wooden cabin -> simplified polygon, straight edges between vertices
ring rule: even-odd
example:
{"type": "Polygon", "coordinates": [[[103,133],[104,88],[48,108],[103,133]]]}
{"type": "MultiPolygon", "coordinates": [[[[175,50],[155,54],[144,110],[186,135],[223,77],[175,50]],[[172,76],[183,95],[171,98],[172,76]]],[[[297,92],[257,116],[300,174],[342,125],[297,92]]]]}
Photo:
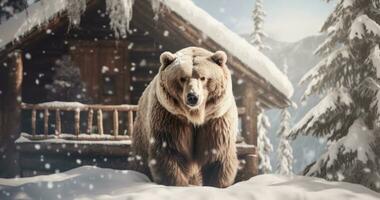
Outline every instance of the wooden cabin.
{"type": "Polygon", "coordinates": [[[161,10],[158,14],[158,20],[149,0],[139,0],[134,2],[131,29],[126,38],[116,38],[110,27],[110,19],[106,13],[104,0],[89,0],[79,27],[71,27],[67,14],[64,1],[39,1],[31,5],[24,11],[0,25],[0,153],[0,176],[30,176],[67,170],[82,165],[93,165],[127,170],[132,126],[138,100],[147,85],[158,71],[160,54],[164,51],[176,51],[188,46],[199,46],[213,51],[224,50],[228,55],[228,64],[233,74],[234,93],[239,108],[240,126],[240,136],[238,140],[238,154],[241,161],[240,179],[246,179],[257,174],[258,159],[256,150],[257,136],[257,116],[261,109],[282,108],[289,106],[293,88],[288,80],[269,59],[259,52],[247,42],[220,23],[190,1],[165,0],[161,2],[161,10]],[[92,102],[86,103],[54,102],[49,103],[47,85],[53,82],[57,62],[63,56],[69,56],[80,70],[80,79],[84,84],[92,102]],[[49,8],[44,17],[40,12],[49,8]],[[65,125],[62,118],[66,120],[65,125]]]}

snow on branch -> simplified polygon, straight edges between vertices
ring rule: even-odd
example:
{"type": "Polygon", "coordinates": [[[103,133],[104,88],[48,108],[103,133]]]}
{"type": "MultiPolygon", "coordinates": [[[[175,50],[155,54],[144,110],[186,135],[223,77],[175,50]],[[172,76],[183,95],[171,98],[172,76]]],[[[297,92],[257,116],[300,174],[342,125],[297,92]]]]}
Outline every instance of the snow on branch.
{"type": "Polygon", "coordinates": [[[302,131],[306,133],[311,132],[315,132],[316,127],[320,127],[322,122],[327,121],[323,119],[326,115],[334,116],[338,113],[338,109],[342,107],[349,107],[353,102],[349,93],[348,89],[344,88],[340,88],[338,89],[330,90],[330,92],[314,107],[294,126],[291,132],[291,136],[293,137],[297,135],[302,131]]]}
{"type": "Polygon", "coordinates": [[[125,38],[127,37],[127,33],[130,29],[130,23],[132,19],[133,9],[134,0],[106,0],[106,9],[110,19],[110,26],[111,28],[114,32],[116,38],[125,38]]]}
{"type": "Polygon", "coordinates": [[[305,74],[300,80],[299,84],[303,84],[309,81],[310,82],[303,96],[302,95],[302,100],[305,100],[309,96],[314,93],[321,91],[323,85],[331,82],[338,83],[340,82],[342,77],[344,78],[344,75],[350,71],[350,67],[352,64],[351,54],[349,49],[347,47],[343,47],[336,50],[327,57],[322,60],[314,67],[305,74]]]}
{"type": "Polygon", "coordinates": [[[380,85],[378,81],[372,78],[367,78],[360,86],[360,95],[363,96],[367,97],[371,96],[374,98],[372,102],[371,103],[370,107],[376,112],[377,116],[378,116],[376,120],[378,124],[380,121],[380,85]]]}
{"type": "Polygon", "coordinates": [[[370,56],[369,55],[369,60],[370,60],[373,66],[376,70],[377,78],[380,78],[380,50],[379,45],[376,45],[372,50],[370,56]]]}
{"type": "Polygon", "coordinates": [[[373,35],[379,37],[380,37],[380,25],[378,24],[366,15],[364,14],[359,16],[354,20],[354,21],[351,27],[351,31],[350,32],[349,37],[351,40],[356,38],[361,39],[365,38],[368,35],[373,35]]]}
{"type": "Polygon", "coordinates": [[[312,165],[306,175],[309,176],[313,176],[321,173],[322,168],[326,167],[327,169],[331,168],[336,165],[339,160],[345,160],[349,159],[349,162],[353,162],[353,160],[357,160],[365,164],[369,161],[375,161],[375,154],[371,146],[375,139],[374,131],[368,128],[363,120],[364,119],[359,118],[352,124],[348,131],[347,135],[343,137],[336,141],[331,141],[326,152],[324,153],[316,163],[312,165]],[[343,159],[340,157],[348,156],[346,155],[354,152],[355,156],[350,159],[349,158],[343,159]]]}

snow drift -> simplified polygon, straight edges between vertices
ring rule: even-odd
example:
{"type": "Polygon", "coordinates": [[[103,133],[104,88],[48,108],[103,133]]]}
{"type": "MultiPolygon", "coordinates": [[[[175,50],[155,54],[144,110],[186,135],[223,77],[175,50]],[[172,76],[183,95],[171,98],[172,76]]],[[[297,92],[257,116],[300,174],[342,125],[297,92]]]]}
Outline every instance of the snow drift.
{"type": "Polygon", "coordinates": [[[248,199],[252,200],[259,199],[272,200],[277,199],[296,200],[300,199],[305,200],[317,200],[330,199],[339,200],[356,199],[371,200],[380,199],[380,194],[372,191],[362,186],[347,183],[329,182],[322,179],[298,176],[292,177],[288,177],[277,175],[263,175],[252,178],[247,181],[238,183],[226,189],[221,189],[209,187],[170,187],[154,184],[144,175],[134,171],[105,169],[87,166],[83,166],[66,172],[50,175],[26,178],[10,179],[0,179],[0,199],[96,199],[126,199],[131,200],[135,199],[152,200],[150,199],[161,200],[178,199],[185,200],[189,199],[193,200],[204,199],[237,199],[241,200],[248,199]]]}

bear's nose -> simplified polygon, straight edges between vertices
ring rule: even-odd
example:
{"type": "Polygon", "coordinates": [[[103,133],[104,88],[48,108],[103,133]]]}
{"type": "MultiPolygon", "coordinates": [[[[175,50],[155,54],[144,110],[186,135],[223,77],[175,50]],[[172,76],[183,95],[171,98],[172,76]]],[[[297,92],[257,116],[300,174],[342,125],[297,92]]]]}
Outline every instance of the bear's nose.
{"type": "Polygon", "coordinates": [[[189,106],[193,106],[197,105],[199,98],[197,94],[195,93],[188,93],[187,96],[187,103],[189,106]]]}

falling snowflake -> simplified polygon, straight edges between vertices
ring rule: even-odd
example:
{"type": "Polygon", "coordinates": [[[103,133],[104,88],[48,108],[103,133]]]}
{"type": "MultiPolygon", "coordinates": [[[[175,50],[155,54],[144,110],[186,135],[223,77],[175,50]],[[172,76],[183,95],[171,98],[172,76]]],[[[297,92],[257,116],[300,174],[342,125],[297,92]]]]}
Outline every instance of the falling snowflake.
{"type": "Polygon", "coordinates": [[[165,36],[163,37],[168,37],[169,35],[169,31],[165,30],[163,34],[165,36]]]}
{"type": "Polygon", "coordinates": [[[32,58],[31,54],[30,53],[26,53],[25,56],[26,59],[29,60],[32,58]]]}

